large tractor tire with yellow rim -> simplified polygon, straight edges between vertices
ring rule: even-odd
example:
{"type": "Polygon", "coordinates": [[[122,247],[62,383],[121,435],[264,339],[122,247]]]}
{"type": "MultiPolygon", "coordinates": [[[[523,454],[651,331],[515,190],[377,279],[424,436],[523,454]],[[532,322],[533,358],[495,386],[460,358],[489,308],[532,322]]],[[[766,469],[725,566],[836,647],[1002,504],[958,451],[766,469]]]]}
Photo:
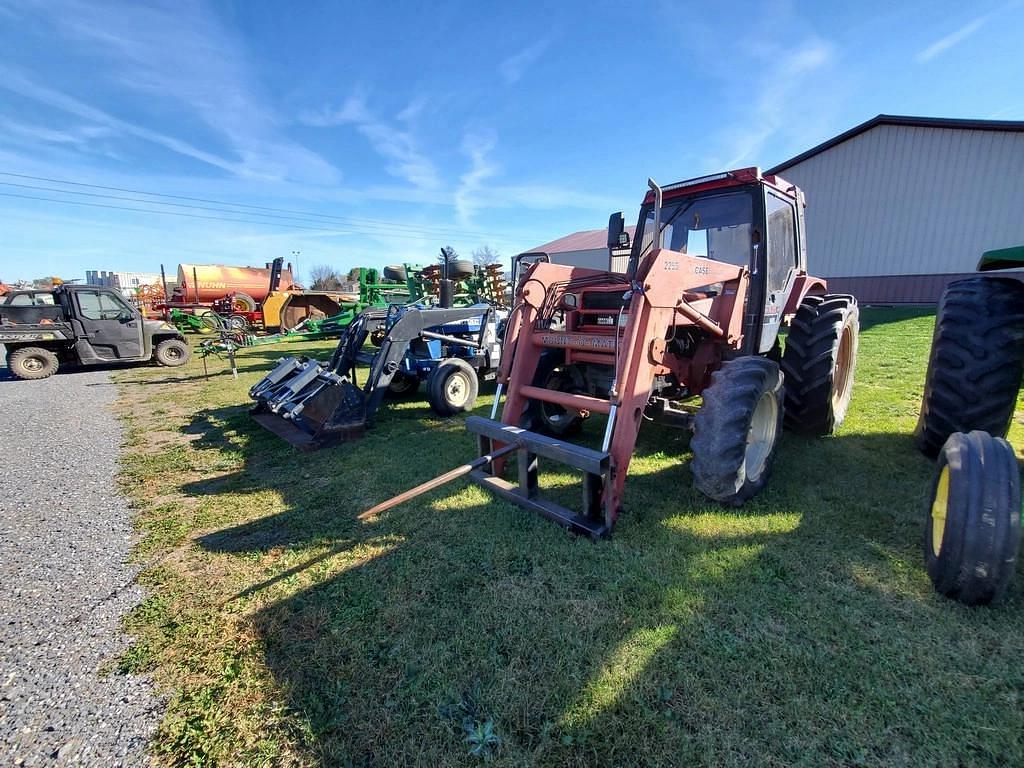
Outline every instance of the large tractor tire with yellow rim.
{"type": "Polygon", "coordinates": [[[825,435],[833,433],[844,421],[850,402],[859,341],[859,308],[853,295],[805,296],[790,326],[781,363],[785,385],[785,426],[793,431],[810,435],[825,435]]]}
{"type": "Polygon", "coordinates": [[[1005,592],[1014,574],[1020,541],[1020,520],[1021,504],[1018,463],[1012,447],[1003,439],[981,431],[967,433],[955,432],[947,440],[940,451],[933,483],[924,543],[926,567],[935,588],[939,593],[968,605],[983,605],[998,600],[1005,592]]]}
{"type": "Polygon", "coordinates": [[[1012,419],[1024,370],[1024,283],[1010,278],[979,276],[952,282],[944,292],[939,304],[915,440],[920,451],[934,457],[952,433],[979,430],[1005,438],[1012,419]]]}

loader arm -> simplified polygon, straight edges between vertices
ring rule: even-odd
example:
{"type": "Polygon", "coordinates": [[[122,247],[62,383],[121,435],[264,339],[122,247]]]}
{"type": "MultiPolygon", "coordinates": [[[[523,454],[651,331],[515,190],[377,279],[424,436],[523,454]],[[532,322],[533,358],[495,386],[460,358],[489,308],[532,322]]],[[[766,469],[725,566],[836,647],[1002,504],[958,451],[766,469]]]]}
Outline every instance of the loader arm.
{"type": "MultiPolygon", "coordinates": [[[[544,263],[535,264],[523,279],[510,321],[498,383],[508,388],[500,423],[474,417],[466,427],[480,436],[480,455],[493,454],[513,438],[518,444],[519,487],[502,480],[508,458],[499,456],[471,475],[477,482],[506,497],[589,536],[600,536],[610,531],[622,506],[624,485],[637,436],[658,375],[673,371],[665,343],[671,329],[677,326],[697,328],[736,348],[741,344],[749,274],[747,268],[658,248],[641,260],[636,279],[630,283],[603,272],[544,263]],[[551,439],[521,428],[523,416],[531,399],[608,417],[600,452],[551,439]],[[544,349],[563,349],[574,358],[611,367],[613,384],[607,398],[549,390],[536,386],[533,378],[544,349]],[[565,330],[552,329],[544,311],[559,305],[565,293],[584,292],[603,280],[605,293],[621,290],[624,304],[613,329],[602,332],[579,331],[568,322],[565,330]],[[560,461],[584,472],[583,512],[579,515],[540,498],[537,477],[538,456],[560,461]],[[700,289],[714,283],[723,286],[718,298],[698,300],[700,289]]],[[[716,360],[698,354],[685,362],[687,379],[697,382],[698,393],[716,360]]]]}

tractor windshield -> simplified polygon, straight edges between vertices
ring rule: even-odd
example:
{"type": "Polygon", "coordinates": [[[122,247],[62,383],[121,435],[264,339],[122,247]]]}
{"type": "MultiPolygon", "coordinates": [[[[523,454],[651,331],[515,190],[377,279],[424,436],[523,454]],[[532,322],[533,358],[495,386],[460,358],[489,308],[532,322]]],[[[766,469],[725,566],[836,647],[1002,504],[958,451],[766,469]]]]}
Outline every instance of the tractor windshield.
{"type": "MultiPolygon", "coordinates": [[[[725,193],[692,197],[669,201],[662,206],[661,216],[663,237],[662,247],[691,255],[697,255],[741,266],[748,266],[750,262],[753,209],[751,194],[745,189],[725,193]]],[[[650,251],[653,243],[654,211],[649,206],[641,217],[642,232],[637,233],[636,242],[640,243],[637,261],[650,251]]]]}

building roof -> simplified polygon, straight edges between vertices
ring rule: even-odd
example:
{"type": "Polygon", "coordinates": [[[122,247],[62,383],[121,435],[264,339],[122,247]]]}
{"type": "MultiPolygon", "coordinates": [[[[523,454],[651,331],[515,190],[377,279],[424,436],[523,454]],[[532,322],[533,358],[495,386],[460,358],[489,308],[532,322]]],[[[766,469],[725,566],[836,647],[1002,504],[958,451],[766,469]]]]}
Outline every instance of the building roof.
{"type": "MultiPolygon", "coordinates": [[[[530,250],[548,253],[562,253],[591,250],[603,250],[607,248],[607,238],[608,230],[604,229],[580,231],[573,233],[532,249],[530,250]]],[[[629,233],[631,240],[635,232],[635,226],[628,225],[624,229],[629,233]]]]}
{"type": "Polygon", "coordinates": [[[903,116],[881,114],[850,129],[766,171],[767,174],[777,174],[791,167],[854,137],[879,126],[887,125],[968,130],[978,130],[1008,132],[1024,132],[1024,121],[1009,121],[903,116]]]}

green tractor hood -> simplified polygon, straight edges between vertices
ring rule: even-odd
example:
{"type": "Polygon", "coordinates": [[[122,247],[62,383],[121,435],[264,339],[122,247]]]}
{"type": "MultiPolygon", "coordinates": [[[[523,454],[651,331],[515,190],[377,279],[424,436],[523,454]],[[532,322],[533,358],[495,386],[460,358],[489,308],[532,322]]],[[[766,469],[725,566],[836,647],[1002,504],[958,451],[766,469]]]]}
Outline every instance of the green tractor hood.
{"type": "Polygon", "coordinates": [[[985,251],[981,257],[977,269],[981,271],[987,271],[1005,269],[1024,269],[1024,245],[1014,247],[985,251]]]}

